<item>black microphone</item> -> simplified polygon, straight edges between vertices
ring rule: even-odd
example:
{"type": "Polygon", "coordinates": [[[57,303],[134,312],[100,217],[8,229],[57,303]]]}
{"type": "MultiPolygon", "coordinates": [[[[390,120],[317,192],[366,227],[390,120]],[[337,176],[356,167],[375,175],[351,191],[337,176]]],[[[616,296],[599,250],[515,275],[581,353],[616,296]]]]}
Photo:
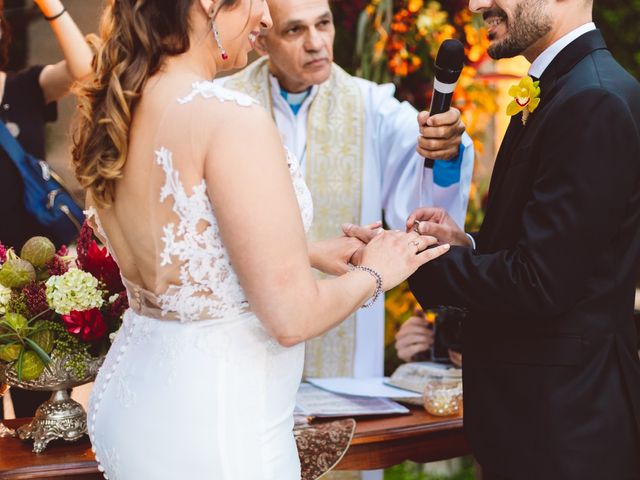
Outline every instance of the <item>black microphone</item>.
{"type": "MultiPolygon", "coordinates": [[[[462,43],[455,39],[447,39],[441,45],[438,51],[435,62],[435,70],[434,87],[430,109],[430,116],[436,115],[448,111],[450,107],[453,94],[458,80],[464,65],[464,47],[462,43]]],[[[425,168],[433,168],[434,160],[425,158],[425,168]]]]}

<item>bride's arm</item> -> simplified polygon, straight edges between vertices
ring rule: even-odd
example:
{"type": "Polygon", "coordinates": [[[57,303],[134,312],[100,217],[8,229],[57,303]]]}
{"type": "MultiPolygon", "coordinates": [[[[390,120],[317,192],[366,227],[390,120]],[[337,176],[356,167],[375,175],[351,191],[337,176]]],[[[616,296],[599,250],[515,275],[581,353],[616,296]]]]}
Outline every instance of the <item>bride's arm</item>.
{"type": "MultiPolygon", "coordinates": [[[[352,271],[333,279],[318,281],[312,275],[306,238],[279,134],[267,113],[259,107],[241,108],[228,103],[216,107],[217,127],[212,128],[205,167],[205,177],[224,243],[253,310],[271,334],[283,345],[290,346],[321,334],[337,324],[367,301],[376,289],[376,280],[370,273],[360,270],[352,271]]],[[[431,249],[416,255],[412,241],[429,242],[425,237],[402,233],[390,232],[381,234],[371,242],[363,256],[363,263],[383,274],[385,290],[394,286],[431,258],[443,253],[446,249],[431,249]]]]}

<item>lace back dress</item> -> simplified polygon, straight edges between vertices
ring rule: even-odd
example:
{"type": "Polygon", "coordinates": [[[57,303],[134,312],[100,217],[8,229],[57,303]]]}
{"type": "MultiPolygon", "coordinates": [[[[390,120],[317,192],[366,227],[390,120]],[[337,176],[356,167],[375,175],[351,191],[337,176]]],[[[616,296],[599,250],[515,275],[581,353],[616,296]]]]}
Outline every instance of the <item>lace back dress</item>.
{"type": "MultiPolygon", "coordinates": [[[[259,320],[251,311],[220,236],[215,214],[203,179],[195,177],[189,158],[164,145],[183,145],[190,140],[188,132],[174,139],[160,135],[154,154],[154,168],[149,174],[150,191],[156,190],[157,198],[149,199],[148,230],[157,233],[157,277],[151,290],[126,279],[126,265],[120,264],[130,303],[124,322],[97,377],[89,405],[89,432],[94,452],[105,477],[114,480],[170,479],[255,480],[299,480],[300,468],[292,430],[295,395],[303,372],[304,344],[285,349],[269,336],[259,320]]],[[[204,109],[213,102],[232,102],[240,108],[254,105],[249,97],[207,82],[198,82],[188,96],[178,100],[177,112],[197,102],[204,109]]],[[[312,215],[311,197],[304,183],[296,160],[288,154],[288,162],[306,230],[310,226],[312,215]]],[[[109,245],[109,232],[102,228],[96,211],[89,214],[109,245]]]]}

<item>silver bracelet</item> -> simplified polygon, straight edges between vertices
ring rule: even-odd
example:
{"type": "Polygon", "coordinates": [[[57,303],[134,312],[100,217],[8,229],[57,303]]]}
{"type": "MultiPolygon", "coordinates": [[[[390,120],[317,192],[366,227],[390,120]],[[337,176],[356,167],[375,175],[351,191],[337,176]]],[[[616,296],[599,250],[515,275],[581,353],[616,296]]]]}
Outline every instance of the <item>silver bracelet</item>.
{"type": "Polygon", "coordinates": [[[351,270],[361,270],[366,272],[373,276],[376,281],[376,289],[370,299],[366,303],[362,305],[362,308],[366,308],[370,307],[375,303],[377,299],[383,292],[383,283],[382,276],[375,270],[369,267],[359,265],[361,266],[352,266],[351,270]]]}

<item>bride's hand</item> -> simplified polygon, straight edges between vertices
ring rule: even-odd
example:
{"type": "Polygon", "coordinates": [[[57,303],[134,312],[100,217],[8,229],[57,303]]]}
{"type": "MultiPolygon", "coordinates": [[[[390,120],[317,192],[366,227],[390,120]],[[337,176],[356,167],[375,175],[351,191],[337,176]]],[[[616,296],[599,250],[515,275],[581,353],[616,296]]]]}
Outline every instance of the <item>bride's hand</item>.
{"type": "Polygon", "coordinates": [[[432,248],[427,248],[437,244],[437,239],[433,237],[420,235],[415,232],[385,231],[375,236],[363,250],[360,264],[375,269],[383,278],[383,289],[387,291],[402,282],[415,272],[422,265],[446,253],[450,248],[449,244],[440,245],[432,248]]]}
{"type": "Polygon", "coordinates": [[[341,275],[347,272],[349,267],[349,263],[352,257],[365,244],[358,239],[345,236],[330,239],[308,243],[309,257],[311,266],[327,274],[337,276],[341,275]]]}
{"type": "Polygon", "coordinates": [[[350,224],[342,224],[341,227],[343,232],[346,237],[351,237],[360,240],[361,246],[354,252],[348,262],[354,265],[359,265],[362,259],[362,255],[364,248],[374,237],[383,232],[382,224],[381,220],[367,225],[362,226],[350,224]]]}
{"type": "Polygon", "coordinates": [[[348,224],[342,224],[341,227],[344,234],[348,237],[353,237],[358,239],[365,244],[367,244],[376,236],[383,231],[381,221],[378,221],[371,224],[362,226],[358,225],[348,224]]]}

